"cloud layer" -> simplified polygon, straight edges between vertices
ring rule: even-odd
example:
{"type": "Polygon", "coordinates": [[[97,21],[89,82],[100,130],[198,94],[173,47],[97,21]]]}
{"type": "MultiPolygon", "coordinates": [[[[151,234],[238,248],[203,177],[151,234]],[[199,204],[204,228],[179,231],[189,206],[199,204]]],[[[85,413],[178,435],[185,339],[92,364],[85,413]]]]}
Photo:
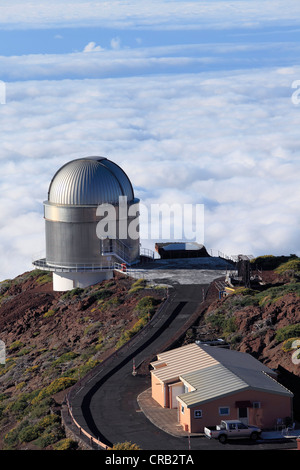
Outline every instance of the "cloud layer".
{"type": "MultiPolygon", "coordinates": [[[[243,253],[256,255],[299,253],[299,132],[300,106],[292,103],[292,82],[300,78],[300,68],[296,60],[300,53],[297,41],[284,43],[278,36],[270,38],[265,28],[266,41],[256,37],[256,25],[278,24],[279,30],[298,21],[300,9],[299,3],[290,1],[282,12],[282,2],[259,2],[253,1],[167,2],[152,2],[93,2],[71,1],[54,9],[42,2],[28,2],[28,16],[20,8],[13,11],[10,6],[17,7],[14,1],[0,10],[7,27],[13,28],[16,20],[23,28],[66,24],[74,26],[79,24],[109,21],[119,25],[119,33],[111,36],[110,49],[105,49],[97,39],[84,43],[80,51],[67,54],[28,54],[17,56],[0,57],[1,78],[6,84],[6,104],[0,105],[0,186],[0,279],[11,277],[31,268],[31,258],[44,249],[43,201],[47,198],[48,185],[57,169],[71,159],[91,155],[103,155],[121,165],[132,181],[136,195],[149,209],[153,203],[205,204],[204,242],[207,248],[221,251],[229,255],[243,253]],[[178,43],[147,47],[137,41],[135,48],[127,47],[124,31],[128,27],[188,30],[195,26],[196,19],[207,28],[231,28],[234,40],[225,43],[216,36],[206,42],[183,43],[183,34],[178,33],[178,43]],[[237,40],[235,26],[243,16],[240,26],[247,29],[247,41],[241,37],[237,40]]],[[[144,240],[143,245],[152,249],[156,240],[144,240]]]]}
{"type": "Polygon", "coordinates": [[[200,28],[236,28],[264,26],[266,24],[272,24],[291,25],[296,24],[299,17],[299,3],[294,0],[286,0],[283,7],[282,0],[219,0],[185,1],[153,0],[145,2],[138,0],[111,0],[107,3],[100,0],[74,0],[62,3],[58,0],[52,0],[46,3],[39,0],[26,1],[26,9],[22,0],[13,0],[6,4],[1,4],[0,9],[1,27],[7,29],[77,26],[77,27],[98,25],[104,27],[112,27],[122,29],[133,27],[138,28],[175,29],[200,28]]]}

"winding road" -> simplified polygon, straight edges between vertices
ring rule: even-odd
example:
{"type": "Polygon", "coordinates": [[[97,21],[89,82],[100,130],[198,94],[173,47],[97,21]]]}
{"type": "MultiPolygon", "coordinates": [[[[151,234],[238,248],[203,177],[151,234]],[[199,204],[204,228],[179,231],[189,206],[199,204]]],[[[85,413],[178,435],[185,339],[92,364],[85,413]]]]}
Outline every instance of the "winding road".
{"type": "MultiPolygon", "coordinates": [[[[155,360],[157,353],[162,352],[199,306],[210,284],[195,284],[175,284],[168,300],[159,313],[155,316],[142,335],[137,335],[130,344],[130,348],[124,347],[106,363],[97,367],[87,381],[75,387],[72,393],[70,402],[73,416],[82,429],[109,447],[118,442],[130,441],[137,444],[142,450],[188,450],[189,443],[187,437],[175,437],[163,431],[150,422],[140,409],[137,400],[139,394],[150,387],[150,374],[133,376],[133,359],[137,365],[146,360],[155,360]]],[[[284,443],[272,442],[259,442],[248,444],[244,441],[230,441],[226,446],[222,446],[218,441],[212,441],[201,437],[191,439],[192,449],[211,450],[239,450],[243,449],[252,450],[269,450],[289,448],[295,448],[295,444],[288,441],[284,443]]]]}

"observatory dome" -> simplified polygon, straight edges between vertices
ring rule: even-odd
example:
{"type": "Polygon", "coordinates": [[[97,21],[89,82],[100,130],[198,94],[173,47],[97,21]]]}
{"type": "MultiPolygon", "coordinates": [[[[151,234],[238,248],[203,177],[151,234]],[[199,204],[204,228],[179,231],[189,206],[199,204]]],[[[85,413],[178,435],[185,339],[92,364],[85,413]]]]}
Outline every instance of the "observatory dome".
{"type": "Polygon", "coordinates": [[[61,205],[98,205],[103,203],[118,204],[120,196],[126,196],[128,204],[134,200],[134,192],[130,181],[125,172],[117,165],[113,162],[103,157],[87,157],[74,160],[61,167],[54,176],[49,186],[48,199],[49,203],[61,205]]]}

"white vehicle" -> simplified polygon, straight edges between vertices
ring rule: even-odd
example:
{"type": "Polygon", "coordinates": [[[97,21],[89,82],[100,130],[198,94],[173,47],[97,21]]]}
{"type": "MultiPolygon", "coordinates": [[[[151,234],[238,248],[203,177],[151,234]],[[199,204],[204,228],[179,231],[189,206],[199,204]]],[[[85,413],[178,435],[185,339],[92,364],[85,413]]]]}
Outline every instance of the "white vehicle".
{"type": "Polygon", "coordinates": [[[255,426],[246,425],[240,421],[234,420],[228,420],[226,421],[221,421],[220,425],[214,426],[205,427],[204,430],[205,436],[211,439],[217,439],[224,444],[228,438],[249,438],[252,440],[256,440],[260,437],[261,429],[255,426]]]}

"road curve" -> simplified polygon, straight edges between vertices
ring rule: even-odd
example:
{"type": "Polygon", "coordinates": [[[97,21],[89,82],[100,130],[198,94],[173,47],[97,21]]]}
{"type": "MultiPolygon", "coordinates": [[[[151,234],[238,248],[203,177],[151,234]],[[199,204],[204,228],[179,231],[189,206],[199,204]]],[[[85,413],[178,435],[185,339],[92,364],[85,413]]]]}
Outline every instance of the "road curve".
{"type": "MultiPolygon", "coordinates": [[[[109,446],[116,442],[121,442],[129,440],[140,444],[142,448],[168,448],[174,448],[174,444],[169,447],[170,436],[161,431],[151,424],[139,410],[136,398],[139,393],[150,386],[150,377],[132,375],[133,365],[133,358],[137,365],[149,357],[155,357],[176,334],[195,311],[203,299],[203,294],[208,288],[208,283],[203,285],[175,286],[169,299],[162,312],[145,334],[138,337],[130,349],[126,349],[115,357],[109,365],[95,370],[96,375],[92,376],[76,393],[71,399],[72,412],[75,419],[81,427],[94,437],[109,446]],[[134,400],[128,397],[134,392],[134,400]],[[150,433],[148,438],[146,432],[150,433]]],[[[178,438],[172,438],[177,442],[178,438]]]]}

